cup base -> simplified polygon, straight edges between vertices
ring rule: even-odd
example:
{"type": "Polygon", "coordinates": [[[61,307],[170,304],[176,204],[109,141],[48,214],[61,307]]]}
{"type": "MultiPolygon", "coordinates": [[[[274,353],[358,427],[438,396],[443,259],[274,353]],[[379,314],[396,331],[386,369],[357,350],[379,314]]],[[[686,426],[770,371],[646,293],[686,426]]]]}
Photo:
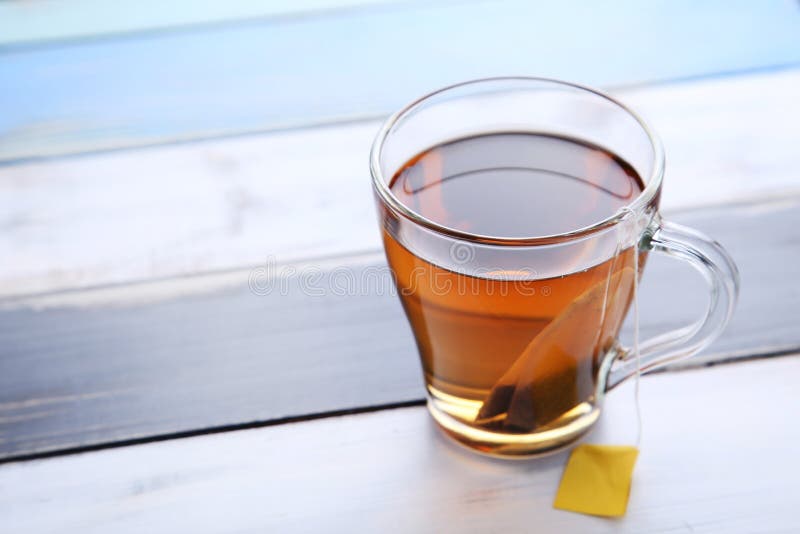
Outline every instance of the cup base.
{"type": "Polygon", "coordinates": [[[551,426],[540,431],[524,434],[518,434],[495,432],[471,426],[452,416],[438,406],[439,401],[429,395],[427,407],[438,427],[451,439],[473,451],[494,457],[509,459],[528,459],[556,453],[572,445],[589,431],[599,418],[600,410],[597,406],[588,406],[585,412],[580,417],[572,418],[569,423],[559,426],[551,426]]]}

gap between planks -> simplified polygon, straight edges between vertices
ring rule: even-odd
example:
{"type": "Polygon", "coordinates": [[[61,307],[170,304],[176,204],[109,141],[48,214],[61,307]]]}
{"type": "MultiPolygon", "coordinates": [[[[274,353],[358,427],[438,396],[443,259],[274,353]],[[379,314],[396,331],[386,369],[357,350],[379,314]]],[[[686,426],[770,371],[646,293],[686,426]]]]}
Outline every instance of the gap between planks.
{"type": "MultiPolygon", "coordinates": [[[[216,434],[241,431],[348,416],[374,413],[384,411],[425,406],[427,399],[419,398],[405,401],[356,408],[328,411],[282,418],[203,428],[190,431],[176,432],[68,448],[50,451],[4,457],[0,457],[0,465],[59,457],[106,450],[216,434]]],[[[746,357],[724,359],[711,362],[706,362],[696,365],[670,366],[645,373],[641,377],[648,377],[665,373],[689,372],[737,363],[749,363],[766,359],[789,357],[800,357],[800,345],[790,349],[750,355],[746,357]]]]}

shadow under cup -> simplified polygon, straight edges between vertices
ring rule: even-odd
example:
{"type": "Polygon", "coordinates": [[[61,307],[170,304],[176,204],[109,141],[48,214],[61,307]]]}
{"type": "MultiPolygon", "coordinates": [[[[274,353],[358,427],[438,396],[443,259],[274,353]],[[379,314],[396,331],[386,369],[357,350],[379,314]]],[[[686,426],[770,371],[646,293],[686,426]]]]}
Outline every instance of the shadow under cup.
{"type": "MultiPolygon", "coordinates": [[[[701,271],[709,283],[711,297],[707,313],[697,323],[642,344],[639,362],[644,370],[693,354],[717,336],[730,316],[737,293],[738,275],[729,257],[716,243],[692,231],[662,222],[657,212],[665,158],[658,141],[640,118],[612,98],[587,88],[551,80],[528,78],[503,78],[467,82],[427,95],[389,118],[377,136],[371,152],[371,171],[387,259],[420,353],[431,415],[447,434],[473,449],[500,456],[529,456],[556,450],[577,440],[598,420],[604,392],[636,372],[635,361],[616,341],[649,249],[687,260],[701,271]],[[428,150],[462,140],[494,135],[522,134],[577,140],[623,160],[641,180],[641,192],[606,218],[553,235],[518,236],[484,235],[432,220],[400,200],[391,188],[394,177],[428,150]]],[[[471,156],[471,165],[518,169],[522,155],[512,151],[493,151],[484,163],[481,152],[471,156]]],[[[554,163],[552,150],[547,163],[565,172],[574,164],[567,153],[554,163]]],[[[539,167],[535,150],[523,162],[525,166],[539,167]]]]}

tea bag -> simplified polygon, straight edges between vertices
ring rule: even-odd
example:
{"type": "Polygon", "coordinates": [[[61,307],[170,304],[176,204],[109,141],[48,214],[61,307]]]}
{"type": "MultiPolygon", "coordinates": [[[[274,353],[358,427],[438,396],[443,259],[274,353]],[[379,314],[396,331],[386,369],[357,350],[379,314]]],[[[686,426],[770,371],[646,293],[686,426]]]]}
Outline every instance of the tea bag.
{"type": "Polygon", "coordinates": [[[480,409],[476,419],[477,424],[513,432],[529,432],[550,422],[592,395],[594,388],[593,369],[580,360],[596,357],[595,350],[606,350],[613,341],[624,317],[636,271],[628,265],[607,278],[590,287],[545,327],[529,344],[507,372],[496,382],[480,409]]]}
{"type": "MultiPolygon", "coordinates": [[[[639,393],[641,370],[639,338],[638,275],[633,282],[633,300],[634,338],[633,353],[636,363],[636,370],[634,388],[634,399],[637,421],[636,446],[601,445],[587,444],[579,445],[573,449],[564,472],[553,506],[558,509],[588,514],[610,517],[621,517],[626,513],[635,463],[638,456],[642,435],[642,423],[639,393]]],[[[634,257],[634,271],[638,273],[638,252],[634,257]]]]}

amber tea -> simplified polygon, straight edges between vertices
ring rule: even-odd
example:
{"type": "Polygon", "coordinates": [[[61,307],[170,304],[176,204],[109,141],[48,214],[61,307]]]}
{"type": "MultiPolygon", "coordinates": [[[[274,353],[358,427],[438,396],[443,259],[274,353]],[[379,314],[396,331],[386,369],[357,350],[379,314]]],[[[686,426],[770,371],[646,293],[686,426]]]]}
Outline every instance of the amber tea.
{"type": "MultiPolygon", "coordinates": [[[[446,430],[455,420],[461,440],[472,429],[512,435],[544,432],[550,428],[569,429],[572,421],[587,427],[594,423],[600,364],[617,335],[631,300],[634,276],[632,248],[591,267],[569,272],[570,258],[554,257],[561,277],[536,278],[541,265],[506,272],[501,269],[487,269],[484,277],[462,274],[423,260],[399,243],[388,225],[383,234],[388,262],[396,278],[400,297],[416,338],[434,414],[446,430]]],[[[538,134],[504,133],[462,138],[430,149],[408,161],[391,180],[389,187],[398,200],[417,214],[443,226],[477,235],[515,237],[558,235],[589,226],[608,217],[631,202],[644,188],[634,168],[607,150],[574,139],[538,134]]],[[[478,438],[470,445],[480,447],[478,438]]]]}

